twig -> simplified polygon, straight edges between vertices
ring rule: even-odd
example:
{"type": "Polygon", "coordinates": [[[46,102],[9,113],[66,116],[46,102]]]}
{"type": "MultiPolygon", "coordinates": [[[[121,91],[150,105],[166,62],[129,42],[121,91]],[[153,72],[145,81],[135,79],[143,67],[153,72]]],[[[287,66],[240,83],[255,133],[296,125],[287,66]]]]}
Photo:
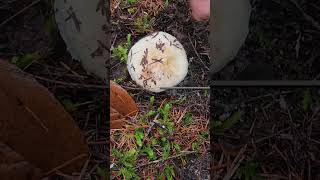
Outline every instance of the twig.
{"type": "Polygon", "coordinates": [[[0,28],[1,27],[10,21],[14,18],[27,10],[31,7],[40,2],[42,0],[36,0],[32,2],[32,3],[25,7],[21,10],[19,11],[15,14],[4,21],[0,24],[0,28]]]}
{"type": "Polygon", "coordinates": [[[95,164],[93,168],[92,166],[92,168],[89,172],[89,174],[91,174],[96,170],[99,165],[97,164],[95,164]]]}
{"type": "Polygon", "coordinates": [[[102,141],[98,142],[87,142],[88,145],[105,145],[109,144],[105,141],[102,141]]]}
{"type": "Polygon", "coordinates": [[[121,85],[122,87],[128,90],[137,90],[144,91],[144,89],[142,88],[137,87],[133,87],[129,86],[121,85]]]}
{"type": "Polygon", "coordinates": [[[188,34],[188,38],[193,48],[193,49],[196,54],[198,58],[207,70],[210,70],[210,68],[206,66],[202,60],[201,59],[194,45],[193,44],[192,40],[191,42],[190,34],[188,34]]]}
{"type": "Polygon", "coordinates": [[[304,12],[304,11],[300,6],[295,0],[290,0],[290,2],[294,4],[299,10],[303,15],[305,19],[311,23],[316,29],[320,31],[320,26],[319,22],[318,22],[311,16],[304,12]]]}
{"type": "Polygon", "coordinates": [[[293,169],[293,168],[288,161],[287,157],[282,153],[276,145],[275,146],[274,144],[273,149],[275,149],[275,150],[281,157],[286,164],[288,169],[288,170],[293,169]]]}
{"type": "Polygon", "coordinates": [[[301,43],[301,38],[302,36],[300,31],[297,39],[296,42],[295,50],[296,52],[296,56],[297,60],[299,58],[299,54],[301,45],[300,41],[301,43]]]}
{"type": "Polygon", "coordinates": [[[159,116],[159,112],[155,117],[151,123],[151,124],[147,131],[147,135],[148,137],[152,129],[156,123],[155,124],[155,119],[156,121],[159,116]]]}
{"type": "Polygon", "coordinates": [[[255,97],[250,98],[243,103],[247,103],[252,101],[256,101],[259,100],[263,98],[272,97],[280,95],[291,94],[289,93],[293,93],[296,91],[284,91],[282,92],[274,93],[270,93],[263,95],[255,97]]]}
{"type": "Polygon", "coordinates": [[[70,83],[61,81],[53,80],[38,76],[33,75],[34,78],[46,81],[52,83],[68,86],[78,87],[83,88],[88,88],[103,89],[107,89],[107,86],[99,85],[82,84],[76,83],[70,83]]]}
{"type": "Polygon", "coordinates": [[[65,69],[69,71],[74,75],[77,77],[79,77],[80,79],[84,79],[87,77],[78,74],[78,73],[72,70],[69,66],[62,62],[59,63],[65,68],[65,69]]]}
{"type": "Polygon", "coordinates": [[[89,157],[87,161],[85,163],[82,169],[78,178],[78,180],[81,180],[85,173],[88,167],[90,160],[91,157],[89,157]]]}
{"type": "Polygon", "coordinates": [[[239,152],[238,154],[232,163],[232,169],[228,171],[226,175],[223,179],[224,180],[229,180],[233,175],[240,165],[241,163],[245,158],[246,157],[242,156],[246,150],[247,146],[246,144],[239,152]]]}
{"type": "Polygon", "coordinates": [[[90,117],[90,112],[87,113],[85,124],[84,127],[85,130],[88,126],[88,125],[90,117]]]}
{"type": "Polygon", "coordinates": [[[260,176],[273,179],[273,178],[276,179],[288,179],[290,178],[286,177],[274,174],[259,174],[260,176]]]}
{"type": "Polygon", "coordinates": [[[185,115],[189,107],[186,107],[179,118],[177,122],[177,124],[179,124],[185,115]]]}
{"type": "Polygon", "coordinates": [[[210,90],[210,87],[160,87],[160,89],[173,90],[210,90]]]}
{"type": "Polygon", "coordinates": [[[160,163],[158,162],[168,161],[168,160],[183,156],[184,156],[197,153],[197,151],[187,151],[183,152],[180,154],[169,157],[166,159],[161,159],[146,163],[147,164],[143,164],[136,167],[138,169],[142,167],[147,166],[153,164],[160,163]]]}
{"type": "Polygon", "coordinates": [[[82,154],[80,155],[79,155],[76,157],[70,160],[69,160],[62,164],[54,168],[46,173],[44,174],[48,175],[54,172],[59,170],[60,169],[61,169],[66,166],[74,162],[75,161],[88,156],[87,154],[82,154]]]}

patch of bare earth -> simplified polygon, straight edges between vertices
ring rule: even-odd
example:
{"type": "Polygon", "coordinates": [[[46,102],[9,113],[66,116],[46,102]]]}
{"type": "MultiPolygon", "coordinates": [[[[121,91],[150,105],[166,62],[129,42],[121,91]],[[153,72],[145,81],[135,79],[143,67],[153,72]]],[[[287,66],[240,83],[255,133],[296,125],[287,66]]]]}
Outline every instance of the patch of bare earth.
{"type": "Polygon", "coordinates": [[[245,88],[241,89],[232,88],[228,89],[213,89],[211,98],[212,126],[212,140],[213,160],[212,169],[213,179],[220,179],[228,177],[233,177],[237,174],[253,174],[252,179],[262,178],[267,179],[319,179],[320,157],[319,129],[320,123],[320,96],[318,88],[304,89],[281,89],[245,88]],[[217,127],[217,122],[225,122],[235,112],[241,112],[241,118],[231,127],[222,132],[217,127]]]}

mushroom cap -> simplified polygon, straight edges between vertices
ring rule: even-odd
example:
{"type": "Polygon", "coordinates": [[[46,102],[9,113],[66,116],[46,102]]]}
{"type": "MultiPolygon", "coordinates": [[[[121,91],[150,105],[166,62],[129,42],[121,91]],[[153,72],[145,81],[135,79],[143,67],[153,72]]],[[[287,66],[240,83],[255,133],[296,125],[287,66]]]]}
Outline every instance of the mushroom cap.
{"type": "Polygon", "coordinates": [[[188,62],[186,52],[181,43],[173,36],[165,32],[158,31],[151,34],[141,39],[133,45],[129,52],[128,57],[127,65],[128,71],[132,79],[140,86],[149,91],[154,92],[161,92],[165,90],[159,88],[163,87],[173,87],[177,85],[184,79],[187,74],[188,70],[188,62]]]}
{"type": "Polygon", "coordinates": [[[107,72],[106,61],[110,55],[108,51],[107,38],[106,30],[104,28],[107,22],[106,14],[102,14],[102,6],[97,12],[97,4],[99,4],[100,0],[55,0],[54,7],[56,11],[55,14],[55,19],[59,29],[61,35],[73,59],[80,61],[85,70],[90,74],[93,74],[99,78],[106,81],[107,79],[107,72]]]}
{"type": "Polygon", "coordinates": [[[249,0],[223,0],[219,1],[214,1],[212,8],[213,16],[211,19],[213,26],[213,31],[210,36],[211,41],[213,49],[213,61],[211,67],[211,73],[215,73],[219,71],[232,60],[237,54],[239,50],[245,41],[249,31],[249,23],[251,11],[251,6],[249,0]]]}

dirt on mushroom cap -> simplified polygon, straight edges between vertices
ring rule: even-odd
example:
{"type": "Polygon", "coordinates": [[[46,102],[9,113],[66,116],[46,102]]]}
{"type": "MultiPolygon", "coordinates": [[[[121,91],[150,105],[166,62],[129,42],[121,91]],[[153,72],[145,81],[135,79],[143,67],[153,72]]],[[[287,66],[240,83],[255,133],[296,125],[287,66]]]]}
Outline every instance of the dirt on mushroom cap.
{"type": "Polygon", "coordinates": [[[181,82],[187,74],[188,68],[188,62],[186,53],[182,45],[176,38],[169,34],[164,32],[155,32],[139,40],[129,51],[127,67],[130,75],[133,80],[139,85],[148,90],[154,92],[160,92],[164,90],[160,87],[170,87],[175,86],[181,82]]]}

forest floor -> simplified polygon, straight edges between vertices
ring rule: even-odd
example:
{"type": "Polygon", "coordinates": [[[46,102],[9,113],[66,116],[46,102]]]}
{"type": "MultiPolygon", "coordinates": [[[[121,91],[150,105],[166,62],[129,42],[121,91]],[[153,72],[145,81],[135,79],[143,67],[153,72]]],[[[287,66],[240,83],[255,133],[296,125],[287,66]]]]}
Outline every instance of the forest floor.
{"type": "Polygon", "coordinates": [[[116,149],[111,153],[113,166],[113,175],[119,179],[123,178],[124,174],[141,177],[145,179],[152,177],[165,177],[169,179],[175,175],[175,179],[209,179],[209,164],[210,160],[209,147],[209,108],[208,104],[209,96],[208,91],[192,90],[169,90],[159,93],[149,92],[138,86],[131,78],[127,70],[126,59],[120,54],[127,54],[134,43],[155,31],[163,31],[176,37],[186,51],[189,63],[188,76],[177,86],[207,86],[208,82],[209,60],[209,46],[208,42],[209,30],[208,22],[196,22],[191,17],[191,13],[187,1],[183,0],[172,1],[154,0],[139,0],[135,1],[113,0],[111,4],[112,45],[112,57],[110,65],[110,79],[115,81],[128,91],[137,103],[140,111],[139,115],[131,120],[126,129],[112,131],[112,148],[116,149]],[[171,124],[167,124],[168,129],[163,133],[160,127],[151,125],[156,120],[162,121],[168,114],[171,124]],[[130,167],[132,163],[126,164],[120,163],[131,158],[121,158],[134,154],[135,168],[130,167]],[[143,143],[139,146],[136,142],[140,131],[144,133],[143,143]],[[147,132],[151,126],[152,131],[147,132]],[[171,128],[173,133],[168,132],[171,128]]]}
{"type": "Polygon", "coordinates": [[[212,142],[211,146],[212,150],[212,167],[213,179],[221,179],[227,177],[257,179],[319,179],[320,157],[319,129],[320,123],[320,95],[319,88],[231,88],[227,89],[219,88],[213,88],[211,91],[211,130],[212,142]]]}

